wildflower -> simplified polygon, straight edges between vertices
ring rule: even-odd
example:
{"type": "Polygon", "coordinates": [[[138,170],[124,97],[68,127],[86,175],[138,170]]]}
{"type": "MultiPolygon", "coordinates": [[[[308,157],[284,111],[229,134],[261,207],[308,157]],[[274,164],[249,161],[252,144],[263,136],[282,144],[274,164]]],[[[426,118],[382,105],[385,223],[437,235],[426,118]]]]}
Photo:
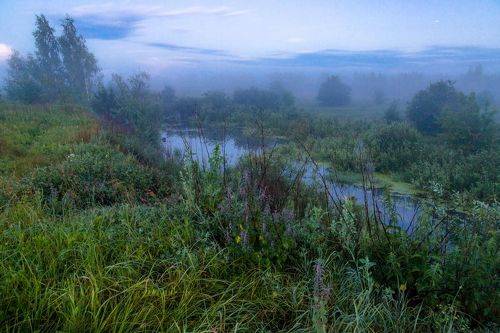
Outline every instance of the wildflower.
{"type": "Polygon", "coordinates": [[[330,294],[330,288],[326,287],[323,280],[324,270],[323,266],[319,260],[318,260],[314,268],[315,273],[314,282],[314,295],[317,299],[322,300],[327,300],[330,294]]]}
{"type": "Polygon", "coordinates": [[[402,283],[399,287],[399,289],[401,292],[405,292],[407,288],[406,283],[403,284],[402,283]]]}
{"type": "Polygon", "coordinates": [[[372,174],[375,170],[374,164],[370,161],[369,160],[366,164],[366,172],[370,174],[372,174]]]}
{"type": "Polygon", "coordinates": [[[229,205],[227,201],[223,201],[218,204],[218,209],[222,214],[230,212],[229,211],[229,205]]]}
{"type": "Polygon", "coordinates": [[[293,221],[295,217],[293,211],[289,209],[284,209],[282,212],[282,214],[284,221],[286,229],[285,233],[287,234],[285,235],[291,236],[293,233],[292,221],[293,221]]]}
{"type": "Polygon", "coordinates": [[[246,247],[248,244],[248,234],[245,230],[241,230],[240,235],[241,238],[240,239],[244,247],[246,247]]]}
{"type": "Polygon", "coordinates": [[[224,236],[226,244],[230,244],[232,240],[231,233],[232,235],[232,226],[231,224],[226,228],[224,228],[224,236]]]}
{"type": "Polygon", "coordinates": [[[248,203],[249,202],[246,202],[244,210],[244,220],[247,224],[248,223],[250,215],[250,209],[248,203]]]}
{"type": "Polygon", "coordinates": [[[285,220],[285,224],[286,228],[285,233],[288,237],[289,236],[293,235],[293,231],[291,222],[289,220],[285,220]]]}
{"type": "Polygon", "coordinates": [[[293,220],[294,218],[294,214],[292,210],[287,208],[285,208],[282,213],[284,219],[289,220],[293,220]]]}
{"type": "Polygon", "coordinates": [[[264,215],[269,216],[271,214],[270,211],[270,207],[268,201],[265,205],[263,213],[264,215]]]}
{"type": "Polygon", "coordinates": [[[323,285],[323,269],[322,265],[320,261],[317,261],[314,268],[315,275],[314,280],[314,287],[315,293],[319,292],[322,289],[323,285]]]}

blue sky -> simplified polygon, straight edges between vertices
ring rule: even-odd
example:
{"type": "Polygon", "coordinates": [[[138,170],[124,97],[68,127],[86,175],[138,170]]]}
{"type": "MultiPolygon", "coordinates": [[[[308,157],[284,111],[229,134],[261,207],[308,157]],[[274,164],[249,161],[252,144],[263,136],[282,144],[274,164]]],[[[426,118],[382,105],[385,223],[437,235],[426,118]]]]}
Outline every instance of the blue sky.
{"type": "Polygon", "coordinates": [[[358,68],[387,68],[431,65],[435,67],[451,63],[469,63],[500,64],[500,0],[352,0],[226,1],[147,1],[87,1],[57,0],[45,1],[23,0],[0,0],[0,62],[5,60],[12,48],[26,53],[32,50],[32,33],[35,13],[44,13],[55,25],[66,13],[74,17],[80,30],[105,71],[116,71],[135,68],[154,72],[176,67],[214,64],[232,66],[243,65],[281,67],[358,68]]]}

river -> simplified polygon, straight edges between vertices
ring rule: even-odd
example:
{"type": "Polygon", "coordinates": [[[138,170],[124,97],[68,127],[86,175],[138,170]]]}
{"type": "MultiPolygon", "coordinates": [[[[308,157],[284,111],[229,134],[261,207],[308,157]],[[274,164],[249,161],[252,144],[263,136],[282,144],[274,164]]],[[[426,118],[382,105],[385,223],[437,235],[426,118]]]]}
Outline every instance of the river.
{"type": "MultiPolygon", "coordinates": [[[[173,155],[177,154],[182,158],[189,148],[195,160],[196,160],[202,165],[207,166],[209,156],[218,143],[228,166],[234,166],[242,156],[250,152],[260,149],[261,145],[257,140],[248,139],[243,139],[236,136],[228,136],[223,140],[215,135],[207,135],[202,137],[198,130],[186,129],[180,130],[167,130],[162,133],[162,140],[166,155],[173,155]]],[[[417,199],[408,194],[390,193],[393,209],[388,208],[383,197],[383,191],[379,189],[374,189],[374,191],[366,190],[366,197],[369,208],[372,212],[376,206],[382,220],[387,223],[395,218],[398,226],[405,230],[411,232],[420,214],[420,206],[417,199]]],[[[365,192],[361,186],[352,184],[339,183],[328,181],[329,191],[333,197],[342,199],[353,198],[360,204],[364,204],[365,200],[365,192]]],[[[310,184],[314,181],[318,181],[319,175],[328,176],[329,169],[321,167],[319,170],[308,164],[303,180],[310,184]]],[[[269,141],[266,145],[270,145],[269,141]]]]}

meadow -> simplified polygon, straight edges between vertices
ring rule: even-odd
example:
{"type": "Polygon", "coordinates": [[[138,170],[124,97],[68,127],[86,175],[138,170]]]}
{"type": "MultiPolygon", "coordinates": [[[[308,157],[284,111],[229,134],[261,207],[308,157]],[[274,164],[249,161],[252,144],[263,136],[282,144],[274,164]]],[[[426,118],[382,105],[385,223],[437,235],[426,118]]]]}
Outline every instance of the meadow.
{"type": "Polygon", "coordinates": [[[4,331],[187,331],[191,332],[262,331],[465,331],[472,329],[495,329],[498,317],[498,209],[488,204],[454,198],[464,214],[457,216],[437,205],[428,207],[429,217],[411,237],[396,228],[389,230],[355,204],[347,202],[340,210],[325,202],[323,194],[302,184],[290,184],[280,173],[280,167],[257,155],[225,174],[220,171],[221,155],[213,151],[208,170],[203,170],[193,161],[144,161],[115,129],[102,124],[85,108],[70,106],[25,106],[2,104],[0,112],[1,185],[0,200],[0,322],[4,331]]]}

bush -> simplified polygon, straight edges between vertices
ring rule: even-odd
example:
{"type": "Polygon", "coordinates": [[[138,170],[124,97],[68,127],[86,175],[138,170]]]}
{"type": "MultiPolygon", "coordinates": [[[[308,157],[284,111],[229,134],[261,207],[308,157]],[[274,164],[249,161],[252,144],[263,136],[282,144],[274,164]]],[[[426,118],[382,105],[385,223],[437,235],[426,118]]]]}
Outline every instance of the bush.
{"type": "Polygon", "coordinates": [[[423,151],[422,142],[423,139],[415,129],[403,123],[393,123],[395,124],[382,125],[373,129],[367,136],[367,145],[374,162],[377,170],[382,171],[402,171],[418,160],[423,151]]]}
{"type": "Polygon", "coordinates": [[[159,134],[162,118],[163,120],[160,102],[160,97],[153,93],[149,88],[149,82],[150,78],[147,73],[140,73],[130,77],[126,80],[120,76],[115,74],[111,83],[108,88],[101,85],[93,98],[92,105],[95,112],[105,119],[120,126],[125,130],[133,132],[135,137],[142,140],[145,144],[158,146],[160,142],[159,134]]]}
{"type": "Polygon", "coordinates": [[[435,184],[439,184],[448,195],[454,192],[466,192],[479,199],[491,202],[496,200],[500,191],[500,179],[497,171],[500,167],[500,155],[497,150],[489,150],[467,156],[453,151],[445,147],[431,147],[429,144],[425,149],[427,158],[415,162],[405,173],[406,180],[413,182],[422,188],[427,189],[432,188],[435,184]]]}
{"type": "Polygon", "coordinates": [[[447,108],[455,109],[464,100],[464,95],[456,90],[451,81],[440,81],[429,85],[427,89],[421,91],[416,94],[408,106],[407,113],[408,118],[420,132],[433,135],[441,132],[442,130],[439,120],[441,113],[447,108]]]}
{"type": "Polygon", "coordinates": [[[136,202],[153,202],[165,196],[168,192],[167,178],[161,176],[152,169],[141,165],[130,156],[125,155],[109,147],[87,144],[76,146],[72,153],[68,155],[66,159],[57,165],[36,169],[33,175],[26,179],[28,189],[34,192],[41,191],[46,204],[75,206],[81,208],[99,205],[105,206],[125,202],[131,203],[136,202]]]}
{"type": "Polygon", "coordinates": [[[486,111],[482,111],[477,102],[474,93],[466,98],[456,109],[445,109],[440,116],[439,120],[443,131],[443,135],[447,143],[456,149],[460,149],[467,153],[471,153],[490,148],[498,135],[498,127],[493,118],[493,112],[486,111]]]}
{"type": "Polygon", "coordinates": [[[265,90],[252,87],[253,88],[236,90],[233,95],[233,100],[235,104],[256,108],[259,110],[277,110],[281,108],[292,108],[294,104],[293,96],[289,92],[282,90],[265,90]]]}

